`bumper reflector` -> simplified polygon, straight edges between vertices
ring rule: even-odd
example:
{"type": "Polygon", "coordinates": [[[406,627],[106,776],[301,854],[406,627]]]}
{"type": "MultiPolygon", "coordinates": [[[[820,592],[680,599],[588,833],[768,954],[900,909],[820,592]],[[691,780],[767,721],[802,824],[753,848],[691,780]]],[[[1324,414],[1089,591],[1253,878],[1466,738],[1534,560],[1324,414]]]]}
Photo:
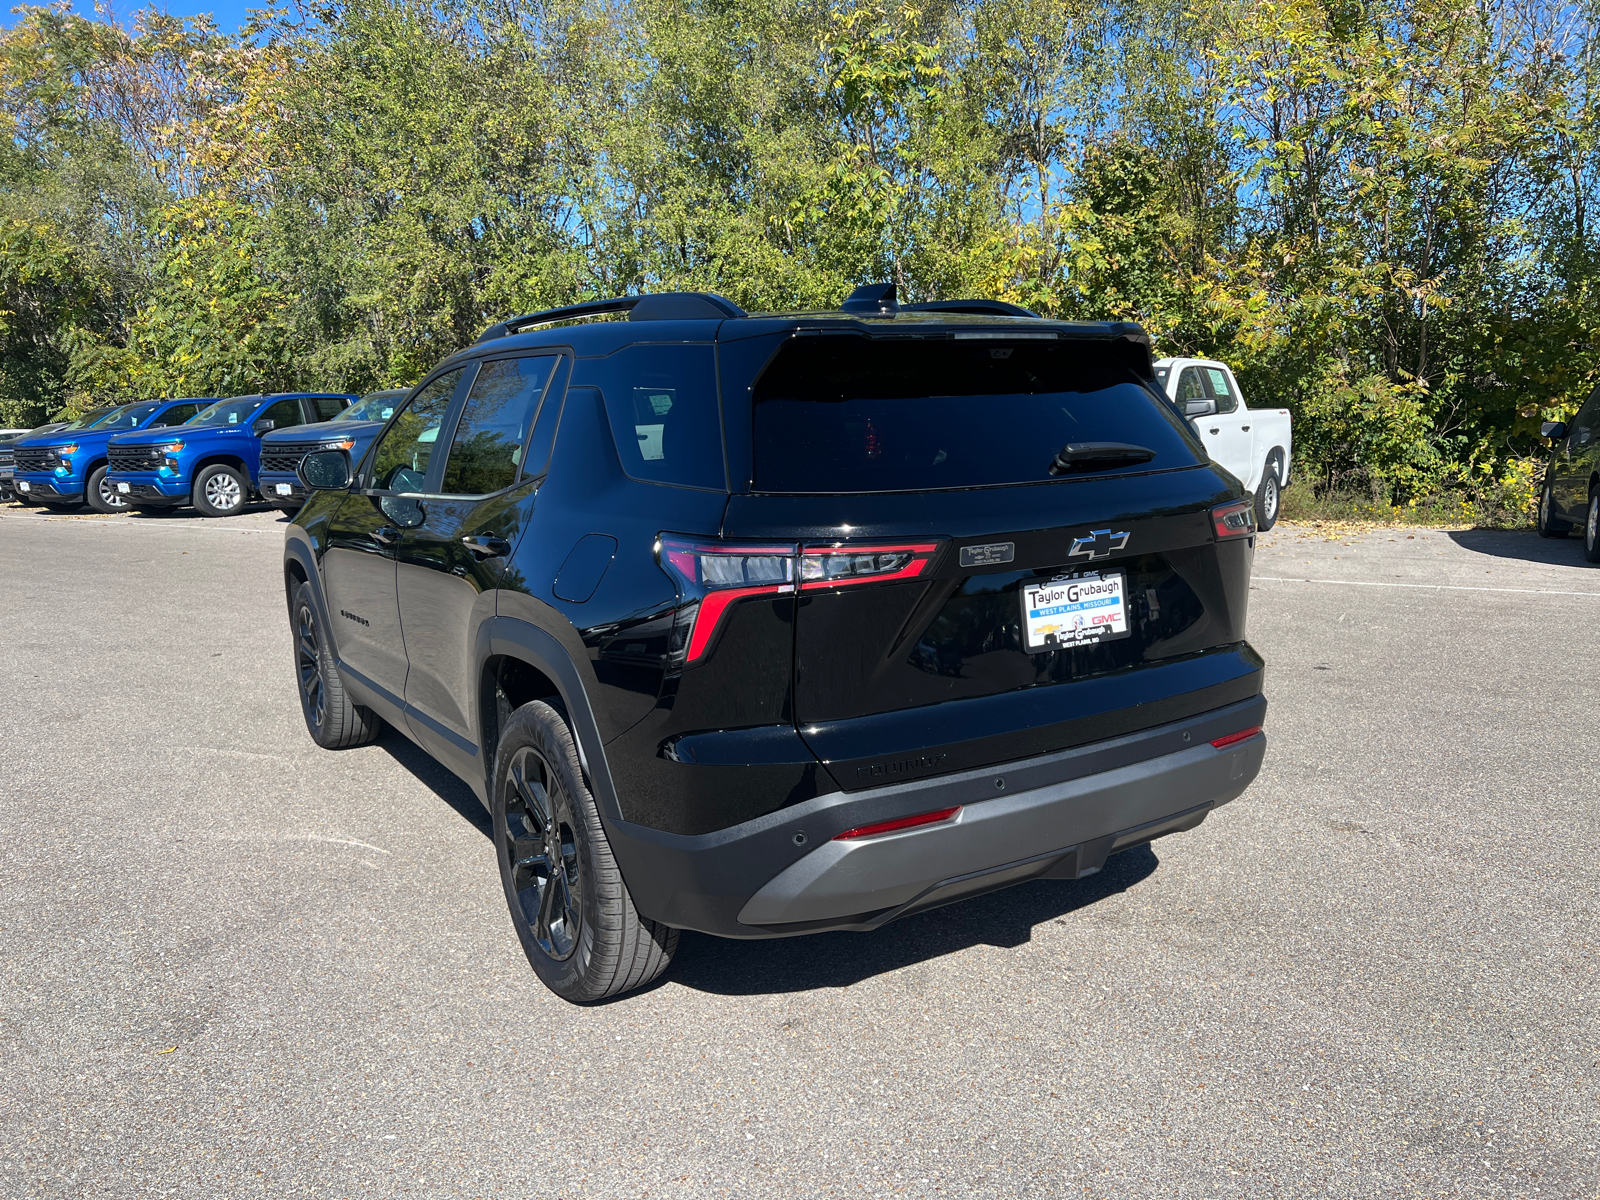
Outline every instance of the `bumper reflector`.
{"type": "Polygon", "coordinates": [[[830,840],[847,840],[874,836],[916,827],[944,822],[952,819],[962,811],[962,805],[920,814],[866,825],[843,831],[830,840]]]}
{"type": "Polygon", "coordinates": [[[1262,727],[1256,726],[1226,736],[1212,741],[1211,745],[1216,748],[1221,749],[1250,738],[1257,734],[1262,732],[1262,727]]]}

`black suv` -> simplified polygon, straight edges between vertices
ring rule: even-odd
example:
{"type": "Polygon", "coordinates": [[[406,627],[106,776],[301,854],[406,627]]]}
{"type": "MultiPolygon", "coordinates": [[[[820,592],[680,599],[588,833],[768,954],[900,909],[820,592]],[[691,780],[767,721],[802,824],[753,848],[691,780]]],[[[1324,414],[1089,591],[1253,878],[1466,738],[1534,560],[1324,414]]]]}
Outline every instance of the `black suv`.
{"type": "Polygon", "coordinates": [[[1099,870],[1109,854],[1195,825],[1246,788],[1263,762],[1263,661],[1243,639],[1254,538],[1251,497],[1219,467],[1152,381],[1149,339],[1135,324],[1054,322],[991,300],[896,306],[892,286],[859,289],[837,312],[752,315],[709,293],[663,293],[537,313],[495,326],[416,387],[357,465],[339,449],[307,455],[299,474],[313,494],[287,533],[285,571],[304,717],[319,745],[354,746],[391,723],[466,781],[487,804],[512,921],[535,971],[561,997],[588,1002],[643,985],[665,970],[682,928],[738,938],[875,928],[904,915],[1026,880],[1079,878],[1099,870]]]}

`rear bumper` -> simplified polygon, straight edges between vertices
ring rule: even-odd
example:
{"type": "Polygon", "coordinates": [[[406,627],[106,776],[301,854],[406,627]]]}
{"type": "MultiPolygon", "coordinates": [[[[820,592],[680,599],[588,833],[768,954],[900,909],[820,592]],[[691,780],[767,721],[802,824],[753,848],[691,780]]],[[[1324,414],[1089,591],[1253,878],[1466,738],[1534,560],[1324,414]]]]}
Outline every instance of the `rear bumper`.
{"type": "Polygon", "coordinates": [[[1034,879],[1074,879],[1097,871],[1110,853],[1198,825],[1213,809],[1239,796],[1259,772],[1267,745],[1262,733],[1218,751],[1210,741],[1263,723],[1266,700],[1257,696],[1189,719],[1102,743],[945,777],[866,791],[825,795],[734,828],[698,837],[667,834],[624,823],[612,832],[613,847],[640,912],[669,924],[731,937],[770,937],[837,929],[872,930],[894,919],[972,895],[1034,879]],[[857,826],[957,806],[962,812],[950,821],[870,838],[831,841],[837,833],[857,826]]]}

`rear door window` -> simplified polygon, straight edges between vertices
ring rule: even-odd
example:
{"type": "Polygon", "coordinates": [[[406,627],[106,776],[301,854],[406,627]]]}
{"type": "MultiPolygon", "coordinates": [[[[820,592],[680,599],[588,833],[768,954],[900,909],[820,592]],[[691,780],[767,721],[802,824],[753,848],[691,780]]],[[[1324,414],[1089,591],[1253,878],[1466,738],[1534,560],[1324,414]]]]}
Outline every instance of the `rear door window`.
{"type": "Polygon", "coordinates": [[[485,362],[478,371],[458,421],[445,467],[441,492],[454,495],[484,495],[509,487],[517,480],[529,428],[557,358],[543,355],[485,362]]]}
{"type": "Polygon", "coordinates": [[[1148,463],[1104,468],[1122,473],[1192,466],[1202,461],[1181,429],[1183,420],[1102,346],[1078,342],[882,340],[842,336],[792,339],[754,386],[755,488],[760,491],[814,493],[908,491],[1044,482],[1057,453],[1068,443],[1117,442],[1146,447],[1154,454],[1148,463]]]}
{"type": "Polygon", "coordinates": [[[645,481],[724,491],[726,483],[713,351],[710,345],[636,345],[598,362],[590,377],[599,383],[621,461],[628,476],[645,481]]]}

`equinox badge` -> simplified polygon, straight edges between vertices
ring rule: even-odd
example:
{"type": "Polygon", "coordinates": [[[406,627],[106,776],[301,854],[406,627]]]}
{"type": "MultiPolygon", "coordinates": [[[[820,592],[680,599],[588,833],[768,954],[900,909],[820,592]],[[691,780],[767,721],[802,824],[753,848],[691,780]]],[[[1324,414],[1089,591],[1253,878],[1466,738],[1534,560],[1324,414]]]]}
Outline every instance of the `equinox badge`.
{"type": "Polygon", "coordinates": [[[1113,533],[1110,529],[1094,530],[1087,536],[1075,538],[1068,557],[1086,557],[1092,560],[1108,557],[1114,551],[1120,551],[1126,547],[1130,534],[1126,532],[1113,533]]]}

